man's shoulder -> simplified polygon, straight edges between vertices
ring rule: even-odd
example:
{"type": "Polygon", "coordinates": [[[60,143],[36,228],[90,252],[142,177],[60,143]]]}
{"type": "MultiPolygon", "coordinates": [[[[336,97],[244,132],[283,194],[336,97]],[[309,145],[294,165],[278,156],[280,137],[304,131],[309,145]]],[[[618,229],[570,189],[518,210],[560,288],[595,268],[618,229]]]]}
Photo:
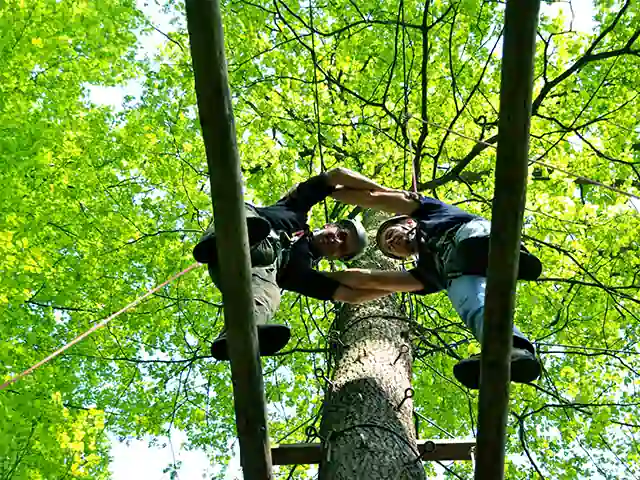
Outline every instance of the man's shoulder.
{"type": "Polygon", "coordinates": [[[443,215],[468,218],[469,220],[474,218],[481,219],[484,217],[469,212],[459,207],[434,198],[418,194],[418,199],[419,205],[411,216],[418,220],[424,219],[428,219],[434,216],[439,216],[443,215]]]}
{"type": "Polygon", "coordinates": [[[335,191],[335,187],[330,184],[328,175],[325,173],[320,173],[322,174],[315,175],[305,180],[298,183],[288,190],[286,194],[278,201],[278,203],[289,200],[294,200],[301,196],[311,192],[319,191],[324,192],[328,190],[335,191]]]}
{"type": "Polygon", "coordinates": [[[449,209],[452,206],[440,200],[414,192],[405,192],[405,195],[409,198],[417,202],[417,206],[411,215],[413,217],[419,220],[423,217],[429,216],[435,212],[449,209]]]}
{"type": "Polygon", "coordinates": [[[336,188],[329,183],[327,174],[323,173],[312,177],[298,184],[287,192],[275,205],[282,206],[290,210],[305,214],[315,205],[331,194],[336,188]]]}

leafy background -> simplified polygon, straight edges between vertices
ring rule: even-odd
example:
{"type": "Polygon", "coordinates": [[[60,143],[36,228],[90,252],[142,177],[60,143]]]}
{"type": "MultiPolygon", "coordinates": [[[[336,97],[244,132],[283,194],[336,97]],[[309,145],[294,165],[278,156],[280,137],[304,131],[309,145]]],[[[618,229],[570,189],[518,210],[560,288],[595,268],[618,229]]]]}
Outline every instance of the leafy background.
{"type": "MultiPolygon", "coordinates": [[[[162,48],[142,55],[144,36],[159,30],[131,0],[59,1],[50,0],[5,0],[0,5],[0,169],[2,176],[0,230],[0,358],[4,380],[23,370],[136,297],[192,263],[191,248],[211,218],[206,164],[197,116],[182,1],[156,3],[172,21],[162,48]],[[92,86],[133,86],[139,91],[114,108],[90,102],[92,86]]],[[[639,319],[638,202],[594,183],[601,182],[637,194],[640,185],[638,125],[639,5],[631,1],[595,0],[592,33],[574,30],[571,13],[585,6],[580,2],[564,2],[565,15],[542,16],[539,24],[530,157],[573,173],[569,175],[532,163],[524,232],[529,247],[545,262],[542,279],[519,286],[516,322],[536,341],[546,372],[536,386],[513,386],[509,428],[507,478],[635,478],[640,476],[638,441],[639,319]]],[[[496,144],[503,3],[491,1],[333,0],[309,1],[223,1],[228,59],[247,200],[267,205],[309,175],[340,165],[355,169],[389,186],[410,188],[414,164],[420,191],[490,217],[495,150],[442,128],[496,144]]],[[[161,438],[175,428],[186,432],[189,448],[206,450],[220,478],[235,435],[228,366],[209,359],[209,342],[222,325],[220,297],[202,268],[183,277],[65,354],[0,394],[0,477],[8,479],[109,478],[109,433],[119,438],[161,438]]],[[[429,331],[418,336],[414,377],[421,438],[470,437],[475,429],[477,395],[458,386],[450,374],[457,357],[479,351],[443,294],[405,299],[413,314],[429,331]]],[[[287,354],[263,360],[273,442],[305,441],[304,427],[316,421],[324,384],[313,376],[316,367],[326,367],[325,333],[332,320],[332,305],[286,293],[278,316],[296,332],[287,354]]],[[[314,211],[313,226],[346,213],[343,207],[331,203],[314,211]]],[[[443,478],[471,478],[470,464],[448,465],[443,478]]],[[[278,478],[309,478],[313,472],[302,467],[281,469],[278,478]]],[[[424,465],[432,476],[437,466],[424,465]]]]}

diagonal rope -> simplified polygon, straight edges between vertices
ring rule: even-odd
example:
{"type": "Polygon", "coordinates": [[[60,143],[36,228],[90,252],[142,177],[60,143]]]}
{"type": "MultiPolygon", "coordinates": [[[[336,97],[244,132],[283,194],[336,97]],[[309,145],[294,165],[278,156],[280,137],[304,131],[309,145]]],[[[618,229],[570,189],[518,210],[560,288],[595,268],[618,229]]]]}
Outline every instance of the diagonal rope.
{"type": "MultiPolygon", "coordinates": [[[[571,172],[549,164],[538,159],[529,159],[530,163],[535,163],[550,169],[558,171],[568,176],[571,176],[576,178],[604,188],[623,195],[629,197],[640,200],[640,196],[630,193],[610,185],[604,184],[598,181],[571,172]]],[[[420,122],[446,131],[459,137],[472,141],[490,148],[497,149],[496,145],[480,140],[478,140],[466,135],[450,129],[442,125],[430,121],[426,121],[412,115],[409,118],[413,118],[420,122]]]]}
{"type": "Polygon", "coordinates": [[[200,263],[194,263],[179,273],[171,277],[161,284],[155,287],[123,308],[95,325],[47,357],[21,373],[8,380],[0,386],[0,391],[30,374],[41,366],[47,363],[94,332],[108,324],[112,320],[128,310],[136,306],[153,294],[165,286],[197,267],[200,263]]]}

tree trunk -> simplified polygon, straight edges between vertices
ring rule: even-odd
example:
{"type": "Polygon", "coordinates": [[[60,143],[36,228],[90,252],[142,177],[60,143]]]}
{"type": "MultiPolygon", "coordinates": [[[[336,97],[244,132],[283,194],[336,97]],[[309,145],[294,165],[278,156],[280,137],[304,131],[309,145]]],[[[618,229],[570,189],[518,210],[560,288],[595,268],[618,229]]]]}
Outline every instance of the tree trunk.
{"type": "MultiPolygon", "coordinates": [[[[416,434],[413,423],[413,408],[411,384],[412,358],[409,321],[402,313],[399,301],[394,296],[360,305],[345,305],[337,315],[335,329],[330,337],[335,339],[332,348],[335,370],[327,389],[320,431],[324,449],[319,474],[319,480],[376,480],[425,479],[425,474],[416,446],[416,434]]],[[[395,268],[377,251],[370,252],[360,266],[367,268],[395,268]]]]}

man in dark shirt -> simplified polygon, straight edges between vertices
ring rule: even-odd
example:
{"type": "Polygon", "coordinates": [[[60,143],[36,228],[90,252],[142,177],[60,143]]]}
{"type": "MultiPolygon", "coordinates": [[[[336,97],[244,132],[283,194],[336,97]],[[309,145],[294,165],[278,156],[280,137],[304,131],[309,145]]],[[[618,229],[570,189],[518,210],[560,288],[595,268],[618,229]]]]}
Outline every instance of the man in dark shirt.
{"type": "MultiPolygon", "coordinates": [[[[272,355],[282,349],[289,341],[290,331],[286,325],[269,323],[280,305],[280,288],[322,300],[335,300],[350,303],[358,303],[389,294],[376,289],[361,289],[356,286],[350,287],[314,269],[314,264],[321,258],[351,260],[366,248],[366,233],[359,222],[347,219],[326,225],[322,229],[311,231],[307,222],[311,208],[333,193],[339,185],[344,191],[357,190],[370,191],[384,188],[369,179],[347,169],[337,168],[300,183],[274,205],[261,207],[246,204],[246,210],[252,268],[252,286],[254,298],[254,309],[261,355],[272,355]]],[[[194,257],[198,262],[208,264],[210,276],[217,286],[222,286],[218,274],[216,240],[215,233],[211,227],[194,249],[194,257]]],[[[221,360],[228,360],[225,331],[212,344],[212,357],[221,360]]]]}
{"type": "MultiPolygon", "coordinates": [[[[453,306],[478,341],[482,339],[490,228],[490,221],[435,199],[408,192],[387,189],[383,191],[359,191],[337,190],[332,197],[345,202],[398,214],[384,222],[379,228],[376,239],[380,249],[385,255],[398,259],[405,259],[414,255],[418,257],[416,267],[408,271],[379,271],[350,269],[332,274],[333,278],[349,285],[357,285],[361,288],[378,288],[390,292],[412,292],[423,295],[446,289],[453,306]]],[[[511,362],[511,380],[520,383],[528,383],[538,378],[541,370],[533,344],[514,326],[511,362]]],[[[454,368],[454,375],[463,385],[473,389],[479,388],[480,355],[475,355],[458,363],[454,368]]],[[[534,280],[540,275],[542,267],[539,260],[522,247],[520,252],[519,279],[534,280]]]]}

